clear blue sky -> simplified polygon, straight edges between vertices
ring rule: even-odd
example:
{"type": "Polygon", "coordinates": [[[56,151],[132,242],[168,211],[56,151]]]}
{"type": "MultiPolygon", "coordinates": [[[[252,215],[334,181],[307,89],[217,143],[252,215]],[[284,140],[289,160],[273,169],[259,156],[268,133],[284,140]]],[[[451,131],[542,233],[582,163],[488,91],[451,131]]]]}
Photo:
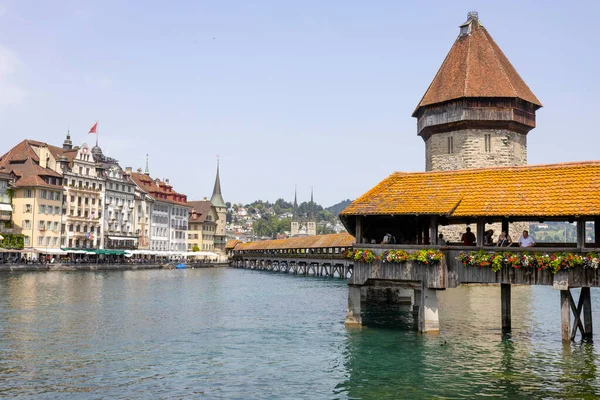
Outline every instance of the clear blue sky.
{"type": "Polygon", "coordinates": [[[412,2],[388,1],[70,1],[0,0],[0,153],[27,137],[60,145],[69,126],[75,144],[95,141],[87,130],[99,119],[100,144],[106,154],[120,160],[122,166],[142,167],[149,152],[151,175],[171,180],[177,190],[196,200],[212,193],[217,153],[220,157],[223,194],[226,201],[293,199],[294,184],[298,185],[299,202],[308,200],[313,185],[316,201],[324,205],[359,196],[394,171],[420,171],[424,169],[424,142],[416,134],[416,121],[410,116],[451,46],[469,9],[478,10],[480,19],[544,106],[538,113],[538,126],[528,135],[529,164],[597,159],[599,139],[595,122],[599,107],[600,33],[600,2],[448,1],[412,2]]]}

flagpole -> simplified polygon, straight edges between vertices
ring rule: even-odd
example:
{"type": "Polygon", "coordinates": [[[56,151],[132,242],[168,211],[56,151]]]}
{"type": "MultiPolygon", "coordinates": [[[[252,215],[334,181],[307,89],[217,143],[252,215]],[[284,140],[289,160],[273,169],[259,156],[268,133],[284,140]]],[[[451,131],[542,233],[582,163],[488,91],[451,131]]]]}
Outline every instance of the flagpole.
{"type": "Polygon", "coordinates": [[[96,127],[96,146],[98,146],[98,122],[97,120],[96,127]]]}

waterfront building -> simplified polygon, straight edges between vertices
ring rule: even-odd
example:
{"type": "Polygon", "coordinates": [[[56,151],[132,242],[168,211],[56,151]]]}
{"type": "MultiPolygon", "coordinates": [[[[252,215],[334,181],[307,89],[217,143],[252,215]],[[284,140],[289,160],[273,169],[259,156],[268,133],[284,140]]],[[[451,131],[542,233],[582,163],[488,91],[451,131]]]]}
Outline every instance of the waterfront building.
{"type": "Polygon", "coordinates": [[[214,234],[214,250],[221,257],[225,257],[226,233],[226,221],[227,207],[222,196],[221,189],[219,169],[219,163],[217,160],[217,168],[215,182],[213,192],[211,199],[211,204],[215,209],[217,216],[214,234]]]}
{"type": "Polygon", "coordinates": [[[174,251],[185,252],[187,249],[188,217],[190,208],[187,203],[187,196],[176,192],[170,184],[168,178],[163,181],[151,178],[147,166],[145,173],[136,172],[131,174],[134,183],[141,189],[139,193],[145,192],[151,198],[150,209],[150,223],[149,242],[150,250],[167,251],[174,251]]]}
{"type": "Polygon", "coordinates": [[[61,242],[63,203],[63,176],[54,170],[58,162],[55,155],[59,149],[42,142],[30,140],[23,140],[0,158],[0,168],[2,172],[11,174],[14,178],[14,182],[12,186],[12,233],[23,234],[23,243],[26,250],[34,248],[45,249],[60,248],[61,242]]]}
{"type": "Polygon", "coordinates": [[[104,214],[105,218],[103,223],[106,234],[104,240],[104,247],[107,249],[136,249],[138,244],[138,234],[135,224],[135,192],[136,186],[127,172],[123,171],[116,161],[109,162],[105,166],[106,174],[105,205],[104,214]]]}
{"type": "MultiPolygon", "coordinates": [[[[138,237],[138,243],[137,248],[141,250],[149,250],[150,248],[151,211],[154,200],[147,192],[142,189],[138,185],[134,185],[134,206],[133,213],[134,231],[138,237]]],[[[126,172],[131,178],[132,172],[132,168],[127,166],[126,172]]],[[[137,171],[138,174],[142,174],[142,170],[140,167],[137,171]]]]}
{"type": "Polygon", "coordinates": [[[96,249],[104,247],[104,234],[103,213],[105,200],[106,166],[101,160],[102,151],[97,144],[91,149],[85,142],[79,147],[73,147],[68,133],[61,150],[57,152],[58,170],[62,172],[65,192],[65,212],[64,219],[66,230],[66,235],[63,239],[63,246],[70,248],[92,248],[96,249]]]}
{"type": "Polygon", "coordinates": [[[201,201],[191,201],[188,203],[191,208],[188,220],[188,238],[187,251],[215,251],[215,237],[219,226],[218,222],[219,218],[219,214],[216,207],[208,200],[205,198],[201,201]]]}

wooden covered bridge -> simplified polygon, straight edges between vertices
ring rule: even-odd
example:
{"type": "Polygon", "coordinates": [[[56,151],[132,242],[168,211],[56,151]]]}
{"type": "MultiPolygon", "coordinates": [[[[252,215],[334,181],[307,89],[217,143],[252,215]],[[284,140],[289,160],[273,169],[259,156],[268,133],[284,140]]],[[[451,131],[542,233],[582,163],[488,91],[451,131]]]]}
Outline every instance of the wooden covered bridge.
{"type": "Polygon", "coordinates": [[[421,331],[439,330],[436,291],[453,288],[463,284],[499,284],[501,292],[502,328],[507,331],[511,328],[511,285],[551,285],[560,292],[563,340],[574,339],[578,329],[586,340],[592,337],[592,319],[590,288],[600,286],[599,264],[600,240],[600,162],[591,162],[414,173],[394,173],[353,202],[339,215],[347,230],[356,236],[354,271],[349,283],[349,306],[346,323],[362,325],[362,313],[370,301],[368,291],[373,288],[401,288],[414,290],[414,303],[419,315],[419,327],[421,331]],[[511,232],[512,224],[521,221],[564,221],[577,224],[577,240],[573,243],[537,243],[533,248],[484,246],[483,234],[491,223],[497,223],[517,241],[523,232],[511,232]],[[437,240],[439,226],[456,225],[463,229],[471,224],[476,228],[477,238],[475,246],[438,245],[437,240]],[[401,244],[391,245],[379,244],[386,233],[395,235],[401,244]],[[573,298],[570,288],[582,288],[578,303],[573,298]],[[586,236],[586,224],[593,225],[592,234],[586,236]],[[574,316],[571,328],[571,312],[574,316]]]}
{"type": "Polygon", "coordinates": [[[324,276],[346,278],[352,275],[353,262],[344,257],[346,250],[350,249],[355,241],[353,237],[347,233],[325,235],[307,236],[286,239],[272,240],[244,243],[237,241],[231,241],[227,243],[226,249],[233,267],[314,276],[324,276]]]}

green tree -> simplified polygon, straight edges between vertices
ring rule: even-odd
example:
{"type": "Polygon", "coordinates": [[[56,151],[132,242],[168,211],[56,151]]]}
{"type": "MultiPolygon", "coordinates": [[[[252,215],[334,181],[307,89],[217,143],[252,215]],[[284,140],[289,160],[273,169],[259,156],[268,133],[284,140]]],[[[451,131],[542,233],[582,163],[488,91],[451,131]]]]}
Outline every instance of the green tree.
{"type": "Polygon", "coordinates": [[[200,250],[200,248],[196,245],[194,245],[192,249],[193,252],[199,252],[200,250]]]}

